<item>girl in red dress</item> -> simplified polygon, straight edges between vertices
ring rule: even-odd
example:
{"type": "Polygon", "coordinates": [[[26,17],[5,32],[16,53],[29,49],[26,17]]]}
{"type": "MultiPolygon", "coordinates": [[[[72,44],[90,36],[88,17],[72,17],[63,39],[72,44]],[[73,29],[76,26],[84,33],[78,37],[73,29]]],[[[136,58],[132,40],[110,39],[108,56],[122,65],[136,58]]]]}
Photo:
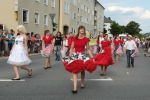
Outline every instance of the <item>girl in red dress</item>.
{"type": "Polygon", "coordinates": [[[111,43],[108,39],[108,34],[104,34],[104,40],[101,42],[102,46],[102,52],[94,57],[95,60],[100,67],[101,65],[101,71],[100,75],[103,76],[107,75],[106,74],[106,71],[108,66],[114,64],[114,61],[112,59],[111,44],[111,43]]]}
{"type": "Polygon", "coordinates": [[[50,57],[50,55],[54,54],[53,53],[54,43],[53,42],[53,38],[50,34],[49,30],[45,30],[44,35],[42,41],[42,48],[41,53],[43,57],[46,57],[46,63],[44,68],[47,69],[47,68],[51,68],[50,57]]]}
{"type": "Polygon", "coordinates": [[[84,26],[80,26],[78,29],[78,33],[72,40],[72,44],[70,50],[69,56],[67,57],[62,58],[63,63],[65,68],[66,68],[66,70],[72,73],[73,73],[73,80],[74,88],[71,92],[74,94],[77,93],[77,77],[78,73],[82,72],[81,73],[81,86],[82,90],[84,88],[84,84],[85,72],[84,70],[86,70],[90,72],[91,74],[95,69],[96,71],[97,65],[93,60],[94,59],[89,59],[94,57],[93,56],[90,49],[89,43],[90,39],[86,37],[85,38],[85,33],[86,31],[84,26]],[[86,56],[85,51],[85,46],[86,46],[88,53],[90,57],[90,58],[86,56]]]}
{"type": "Polygon", "coordinates": [[[118,61],[119,56],[116,52],[120,45],[120,43],[119,36],[116,36],[114,40],[114,58],[117,63],[118,61]]]}

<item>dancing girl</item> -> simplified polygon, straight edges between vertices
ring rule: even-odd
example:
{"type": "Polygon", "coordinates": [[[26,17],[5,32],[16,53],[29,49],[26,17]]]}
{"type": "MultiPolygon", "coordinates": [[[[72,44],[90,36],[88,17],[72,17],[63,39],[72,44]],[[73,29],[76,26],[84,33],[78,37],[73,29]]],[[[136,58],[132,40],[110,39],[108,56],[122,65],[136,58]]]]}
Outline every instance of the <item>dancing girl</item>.
{"type": "Polygon", "coordinates": [[[31,61],[28,57],[28,45],[27,47],[28,43],[28,37],[25,35],[26,31],[25,27],[23,25],[19,25],[17,28],[18,33],[19,33],[21,34],[16,37],[15,42],[10,52],[10,54],[9,58],[7,62],[8,63],[12,65],[13,65],[14,70],[16,75],[16,77],[11,80],[20,80],[20,76],[18,70],[19,65],[20,67],[20,68],[28,71],[28,76],[31,76],[32,74],[32,69],[30,69],[27,67],[25,66],[28,65],[30,62],[31,64],[31,61]]]}
{"type": "Polygon", "coordinates": [[[46,57],[46,61],[44,69],[51,68],[50,56],[53,54],[53,50],[54,46],[53,38],[50,34],[50,31],[49,30],[45,30],[43,39],[42,40],[42,48],[41,53],[43,57],[46,57]]]}
{"type": "Polygon", "coordinates": [[[112,58],[111,45],[111,41],[108,40],[108,34],[105,34],[103,35],[104,39],[101,43],[102,47],[101,50],[102,48],[102,52],[94,57],[95,60],[98,65],[102,67],[101,68],[100,76],[105,76],[106,74],[107,67],[110,65],[113,65],[114,64],[114,60],[113,62],[112,58]]]}
{"type": "Polygon", "coordinates": [[[73,82],[74,88],[71,92],[74,94],[77,93],[77,77],[78,73],[82,72],[81,73],[81,88],[84,89],[84,85],[85,71],[83,70],[86,70],[90,72],[91,74],[95,69],[96,71],[97,66],[95,62],[94,62],[92,58],[93,58],[93,56],[90,49],[89,43],[90,39],[86,37],[85,38],[85,33],[86,31],[84,26],[79,26],[78,30],[78,34],[72,39],[72,44],[70,50],[69,56],[67,57],[62,58],[63,63],[65,68],[66,68],[66,70],[72,73],[73,73],[73,82]],[[86,46],[88,53],[90,57],[90,58],[86,56],[85,51],[85,46],[86,46]]]}

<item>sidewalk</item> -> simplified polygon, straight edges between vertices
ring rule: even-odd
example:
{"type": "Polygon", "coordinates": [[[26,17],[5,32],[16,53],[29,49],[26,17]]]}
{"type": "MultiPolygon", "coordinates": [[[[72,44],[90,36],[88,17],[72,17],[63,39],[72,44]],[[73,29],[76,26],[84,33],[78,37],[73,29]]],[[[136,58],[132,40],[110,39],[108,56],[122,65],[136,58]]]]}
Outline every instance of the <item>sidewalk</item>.
{"type": "MultiPolygon", "coordinates": [[[[29,56],[34,56],[42,54],[40,53],[32,53],[34,54],[29,54],[29,56]]],[[[8,57],[0,57],[0,61],[2,59],[8,59],[9,55],[8,57]]]]}

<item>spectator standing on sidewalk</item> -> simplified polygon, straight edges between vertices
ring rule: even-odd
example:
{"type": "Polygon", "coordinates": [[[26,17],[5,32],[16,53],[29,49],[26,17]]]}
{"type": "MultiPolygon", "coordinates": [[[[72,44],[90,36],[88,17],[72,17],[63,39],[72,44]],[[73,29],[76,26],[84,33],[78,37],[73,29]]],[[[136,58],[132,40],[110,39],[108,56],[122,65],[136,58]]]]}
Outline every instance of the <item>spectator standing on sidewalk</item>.
{"type": "Polygon", "coordinates": [[[8,33],[8,42],[9,52],[12,48],[13,44],[12,45],[13,41],[12,37],[13,31],[11,28],[10,33],[8,33]]]}
{"type": "Polygon", "coordinates": [[[41,39],[40,34],[36,34],[35,36],[36,40],[35,43],[36,41],[35,46],[35,53],[39,53],[41,49],[42,42],[41,39]]]}
{"type": "Polygon", "coordinates": [[[15,31],[13,31],[11,35],[12,35],[12,45],[14,45],[15,41],[15,31]]]}
{"type": "Polygon", "coordinates": [[[129,34],[127,38],[129,39],[125,42],[124,49],[124,54],[126,51],[127,61],[127,68],[130,68],[130,61],[132,66],[133,68],[134,66],[134,56],[131,56],[136,53],[136,48],[137,48],[136,44],[134,40],[132,40],[132,36],[130,35],[129,34]]]}
{"type": "Polygon", "coordinates": [[[30,52],[31,45],[30,34],[30,33],[25,34],[27,35],[28,39],[28,52],[30,52]]]}
{"type": "Polygon", "coordinates": [[[34,53],[35,44],[36,38],[35,39],[34,34],[35,33],[31,32],[31,39],[30,37],[31,43],[31,48],[30,49],[31,53],[34,53]]]}
{"type": "Polygon", "coordinates": [[[3,56],[4,47],[4,43],[3,36],[4,38],[3,33],[3,32],[4,31],[0,30],[0,56],[3,56]]]}
{"type": "Polygon", "coordinates": [[[4,56],[9,56],[9,52],[8,43],[9,39],[8,38],[8,31],[6,30],[4,34],[4,43],[5,47],[4,50],[4,56]]]}

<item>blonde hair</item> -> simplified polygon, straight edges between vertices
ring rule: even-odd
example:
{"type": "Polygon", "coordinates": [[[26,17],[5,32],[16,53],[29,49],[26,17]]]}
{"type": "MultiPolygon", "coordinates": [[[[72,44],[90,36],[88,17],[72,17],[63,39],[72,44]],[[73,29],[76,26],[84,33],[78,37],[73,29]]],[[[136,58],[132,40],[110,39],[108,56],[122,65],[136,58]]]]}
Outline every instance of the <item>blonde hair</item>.
{"type": "Polygon", "coordinates": [[[17,28],[18,31],[24,34],[26,33],[26,30],[24,26],[23,25],[19,25],[17,28]]]}

